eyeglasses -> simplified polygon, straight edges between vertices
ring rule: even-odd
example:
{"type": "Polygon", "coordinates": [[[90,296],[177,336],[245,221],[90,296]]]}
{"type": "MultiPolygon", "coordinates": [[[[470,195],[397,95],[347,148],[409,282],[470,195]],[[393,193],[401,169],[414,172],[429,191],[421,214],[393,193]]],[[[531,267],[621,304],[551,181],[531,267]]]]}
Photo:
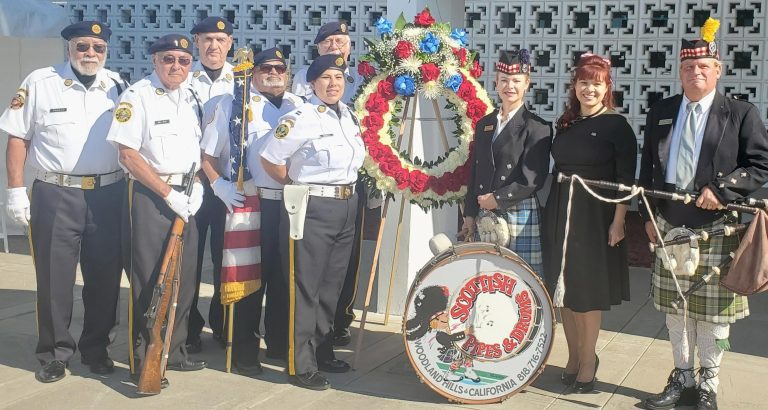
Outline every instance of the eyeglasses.
{"type": "Polygon", "coordinates": [[[318,44],[327,48],[334,44],[338,47],[340,48],[348,44],[348,39],[341,38],[331,39],[330,38],[322,41],[318,44]]]}
{"type": "Polygon", "coordinates": [[[185,67],[190,65],[192,61],[191,57],[179,57],[177,58],[172,55],[168,54],[162,57],[162,63],[166,65],[172,65],[178,62],[178,64],[185,67]]]}
{"type": "Polygon", "coordinates": [[[75,47],[76,51],[81,53],[86,52],[93,47],[94,52],[99,54],[103,54],[106,52],[107,46],[103,44],[76,43],[75,47]]]}
{"type": "Polygon", "coordinates": [[[286,65],[261,64],[257,67],[259,68],[259,72],[263,74],[266,74],[270,73],[274,68],[274,70],[277,74],[281,74],[285,73],[287,69],[286,65]]]}

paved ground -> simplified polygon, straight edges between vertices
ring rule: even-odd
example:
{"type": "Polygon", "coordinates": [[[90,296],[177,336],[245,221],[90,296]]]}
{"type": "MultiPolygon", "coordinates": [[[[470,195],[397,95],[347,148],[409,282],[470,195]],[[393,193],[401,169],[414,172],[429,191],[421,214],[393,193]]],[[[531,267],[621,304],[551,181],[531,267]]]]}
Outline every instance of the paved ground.
{"type": "MultiPolygon", "coordinates": [[[[91,409],[96,408],[229,409],[252,408],[297,409],[359,409],[442,408],[447,406],[492,409],[497,408],[536,409],[601,408],[618,409],[637,408],[644,397],[661,389],[671,368],[671,353],[662,317],[648,301],[649,272],[644,269],[632,269],[632,300],[604,315],[602,331],[597,346],[601,360],[596,393],[581,395],[570,394],[558,379],[567,358],[562,330],[558,328],[552,353],[544,373],[525,391],[514,396],[502,404],[481,406],[452,405],[419,382],[403,352],[403,342],[396,322],[386,326],[372,324],[366,327],[365,348],[357,370],[343,375],[329,375],[334,388],[324,392],[315,392],[297,388],[287,383],[280,363],[267,361],[263,377],[253,379],[224,372],[224,351],[215,345],[210,337],[204,337],[204,351],[202,355],[211,365],[209,369],[190,373],[169,372],[170,387],[155,397],[137,398],[134,385],[128,382],[125,318],[111,355],[118,363],[118,370],[110,377],[98,377],[89,373],[76,356],[71,362],[67,377],[60,382],[44,385],[34,380],[34,371],[39,367],[33,354],[36,340],[35,319],[35,279],[30,257],[23,254],[0,254],[0,408],[25,409],[91,409]]],[[[733,325],[731,336],[732,351],[725,354],[718,402],[723,409],[751,409],[768,407],[762,394],[768,374],[768,296],[751,297],[752,316],[733,325]]],[[[74,292],[76,299],[72,328],[73,334],[79,335],[82,318],[80,296],[82,281],[78,281],[74,292]]],[[[212,287],[204,283],[201,303],[206,310],[212,287]]],[[[25,252],[24,240],[15,237],[11,251],[25,252]]],[[[126,312],[127,283],[122,291],[122,311],[126,312]]],[[[340,358],[351,359],[351,350],[338,350],[340,358]]]]}

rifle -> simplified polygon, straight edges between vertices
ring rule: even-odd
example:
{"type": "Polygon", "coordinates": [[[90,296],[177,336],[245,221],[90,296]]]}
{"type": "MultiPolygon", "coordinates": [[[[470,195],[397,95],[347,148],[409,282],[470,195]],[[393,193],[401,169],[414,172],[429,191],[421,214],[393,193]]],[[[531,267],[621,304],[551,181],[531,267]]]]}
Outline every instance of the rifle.
{"type": "MultiPolygon", "coordinates": [[[[158,278],[154,288],[150,306],[144,315],[146,319],[150,337],[142,367],[137,392],[143,395],[152,395],[159,394],[161,390],[161,381],[166,361],[163,357],[168,355],[162,351],[168,349],[172,332],[175,310],[171,305],[172,294],[178,294],[178,272],[183,242],[183,234],[185,223],[181,217],[176,216],[172,226],[169,239],[165,249],[158,278]],[[169,326],[166,326],[166,342],[163,341],[162,332],[167,317],[169,326]]],[[[187,176],[187,183],[185,194],[189,197],[193,187],[196,164],[193,164],[187,176]]]]}

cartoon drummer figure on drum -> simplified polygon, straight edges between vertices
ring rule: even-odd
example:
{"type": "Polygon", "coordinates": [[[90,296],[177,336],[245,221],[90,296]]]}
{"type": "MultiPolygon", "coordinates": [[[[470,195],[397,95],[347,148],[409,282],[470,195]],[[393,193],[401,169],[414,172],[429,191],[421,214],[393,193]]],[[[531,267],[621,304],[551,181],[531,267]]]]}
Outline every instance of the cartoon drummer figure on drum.
{"type": "Polygon", "coordinates": [[[473,333],[473,327],[469,326],[461,332],[452,333],[449,327],[448,316],[449,288],[435,285],[423,288],[416,297],[414,301],[415,316],[406,322],[406,340],[412,341],[422,338],[428,333],[435,330],[435,339],[442,347],[438,349],[441,356],[446,357],[451,361],[450,367],[444,376],[447,381],[458,382],[466,378],[476,383],[481,382],[480,378],[473,369],[473,358],[455,347],[454,343],[464,340],[473,333]],[[458,373],[462,366],[464,370],[463,375],[458,373]]]}

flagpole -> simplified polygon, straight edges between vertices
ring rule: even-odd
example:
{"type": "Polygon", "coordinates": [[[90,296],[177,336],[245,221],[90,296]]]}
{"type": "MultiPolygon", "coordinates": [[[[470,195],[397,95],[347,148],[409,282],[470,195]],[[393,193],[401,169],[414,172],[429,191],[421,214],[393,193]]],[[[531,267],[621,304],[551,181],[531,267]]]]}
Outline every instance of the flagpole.
{"type": "Polygon", "coordinates": [[[233,336],[233,322],[235,303],[232,303],[226,306],[228,312],[227,325],[227,332],[226,355],[226,372],[229,373],[231,372],[233,336]]]}

